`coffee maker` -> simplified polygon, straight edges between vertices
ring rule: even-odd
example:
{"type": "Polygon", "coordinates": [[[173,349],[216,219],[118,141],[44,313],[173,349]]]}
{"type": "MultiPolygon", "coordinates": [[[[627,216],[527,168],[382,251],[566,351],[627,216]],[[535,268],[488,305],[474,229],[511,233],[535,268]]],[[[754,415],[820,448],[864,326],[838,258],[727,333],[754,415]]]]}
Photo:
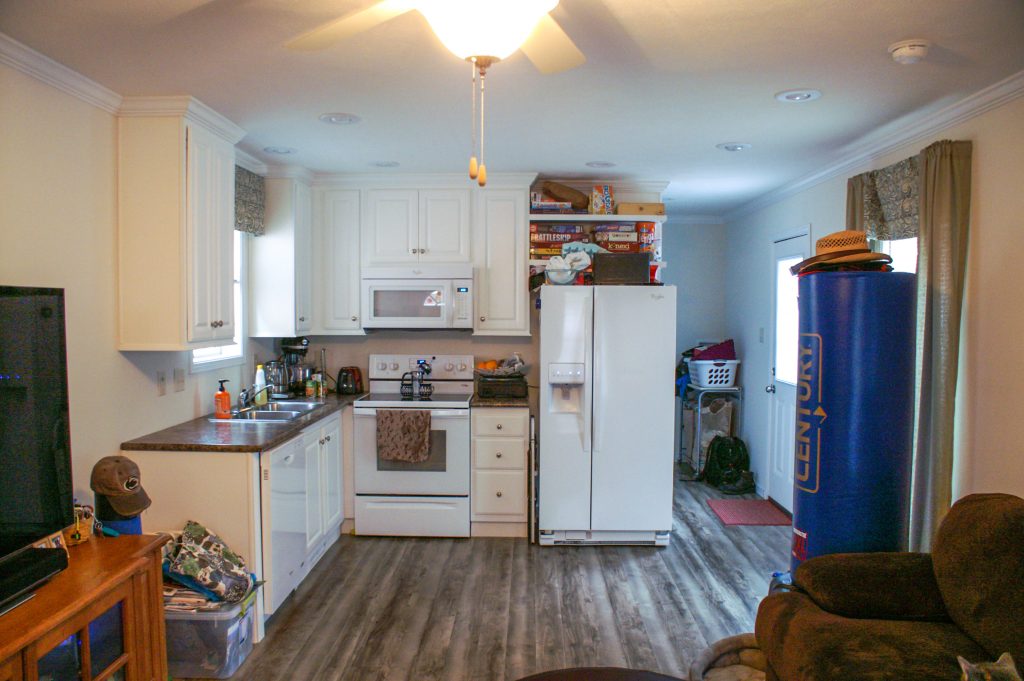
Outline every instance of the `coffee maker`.
{"type": "Polygon", "coordinates": [[[282,358],[288,382],[289,392],[295,395],[301,395],[305,393],[306,382],[311,376],[313,372],[313,367],[303,362],[309,348],[309,339],[305,337],[295,337],[293,338],[282,338],[281,343],[282,358]]]}

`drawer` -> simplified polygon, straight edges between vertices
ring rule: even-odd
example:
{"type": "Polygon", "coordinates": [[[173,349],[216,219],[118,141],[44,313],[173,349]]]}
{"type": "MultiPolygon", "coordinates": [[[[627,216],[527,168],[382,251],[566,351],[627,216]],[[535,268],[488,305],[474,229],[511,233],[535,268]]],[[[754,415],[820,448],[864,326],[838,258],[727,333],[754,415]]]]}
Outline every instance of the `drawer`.
{"type": "Polygon", "coordinates": [[[528,433],[529,413],[528,409],[512,409],[491,408],[472,410],[472,429],[474,435],[492,436],[526,437],[528,433]]]}
{"type": "Polygon", "coordinates": [[[472,499],[474,515],[508,515],[523,516],[526,511],[526,471],[480,470],[474,471],[472,499]]]}
{"type": "Polygon", "coordinates": [[[526,469],[526,437],[507,438],[476,437],[473,440],[473,468],[490,469],[526,469]]]}

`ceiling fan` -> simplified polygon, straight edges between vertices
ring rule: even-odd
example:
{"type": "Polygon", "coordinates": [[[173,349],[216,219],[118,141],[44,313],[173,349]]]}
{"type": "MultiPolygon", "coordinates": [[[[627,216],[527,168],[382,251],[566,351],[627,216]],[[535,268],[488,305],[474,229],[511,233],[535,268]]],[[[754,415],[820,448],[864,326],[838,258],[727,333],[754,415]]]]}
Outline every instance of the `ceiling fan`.
{"type": "Polygon", "coordinates": [[[582,65],[587,59],[549,13],[558,4],[558,0],[381,0],[372,6],[340,17],[286,43],[289,49],[304,51],[321,50],[411,11],[416,11],[423,15],[434,32],[447,48],[462,59],[489,58],[491,63],[508,57],[518,49],[544,74],[558,73],[582,65]]]}

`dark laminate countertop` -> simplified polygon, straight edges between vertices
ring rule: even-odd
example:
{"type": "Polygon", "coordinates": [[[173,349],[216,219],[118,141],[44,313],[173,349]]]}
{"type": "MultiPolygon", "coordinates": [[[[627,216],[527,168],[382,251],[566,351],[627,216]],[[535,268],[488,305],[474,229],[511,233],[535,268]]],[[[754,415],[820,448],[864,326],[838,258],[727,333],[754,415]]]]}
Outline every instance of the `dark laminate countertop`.
{"type": "Polygon", "coordinates": [[[309,425],[338,412],[362,395],[331,395],[326,399],[323,407],[285,423],[257,423],[225,420],[212,423],[210,414],[122,443],[121,449],[127,451],[151,450],[168,451],[199,451],[248,452],[268,450],[293,438],[309,425]]]}
{"type": "Polygon", "coordinates": [[[501,397],[481,397],[475,394],[470,401],[471,407],[488,408],[494,407],[497,408],[529,408],[529,398],[501,397]]]}

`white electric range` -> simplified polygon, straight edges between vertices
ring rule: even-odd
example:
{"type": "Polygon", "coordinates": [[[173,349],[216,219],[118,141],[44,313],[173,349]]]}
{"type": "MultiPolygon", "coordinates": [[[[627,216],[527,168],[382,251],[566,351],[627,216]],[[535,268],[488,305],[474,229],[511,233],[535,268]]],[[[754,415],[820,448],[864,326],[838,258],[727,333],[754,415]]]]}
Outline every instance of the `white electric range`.
{"type": "Polygon", "coordinates": [[[470,535],[470,401],[473,391],[473,357],[468,355],[370,355],[369,394],[354,402],[355,494],[355,532],[361,535],[466,537],[470,535]],[[377,451],[376,424],[378,410],[429,410],[431,415],[429,456],[425,461],[413,463],[381,458],[377,451]]]}

